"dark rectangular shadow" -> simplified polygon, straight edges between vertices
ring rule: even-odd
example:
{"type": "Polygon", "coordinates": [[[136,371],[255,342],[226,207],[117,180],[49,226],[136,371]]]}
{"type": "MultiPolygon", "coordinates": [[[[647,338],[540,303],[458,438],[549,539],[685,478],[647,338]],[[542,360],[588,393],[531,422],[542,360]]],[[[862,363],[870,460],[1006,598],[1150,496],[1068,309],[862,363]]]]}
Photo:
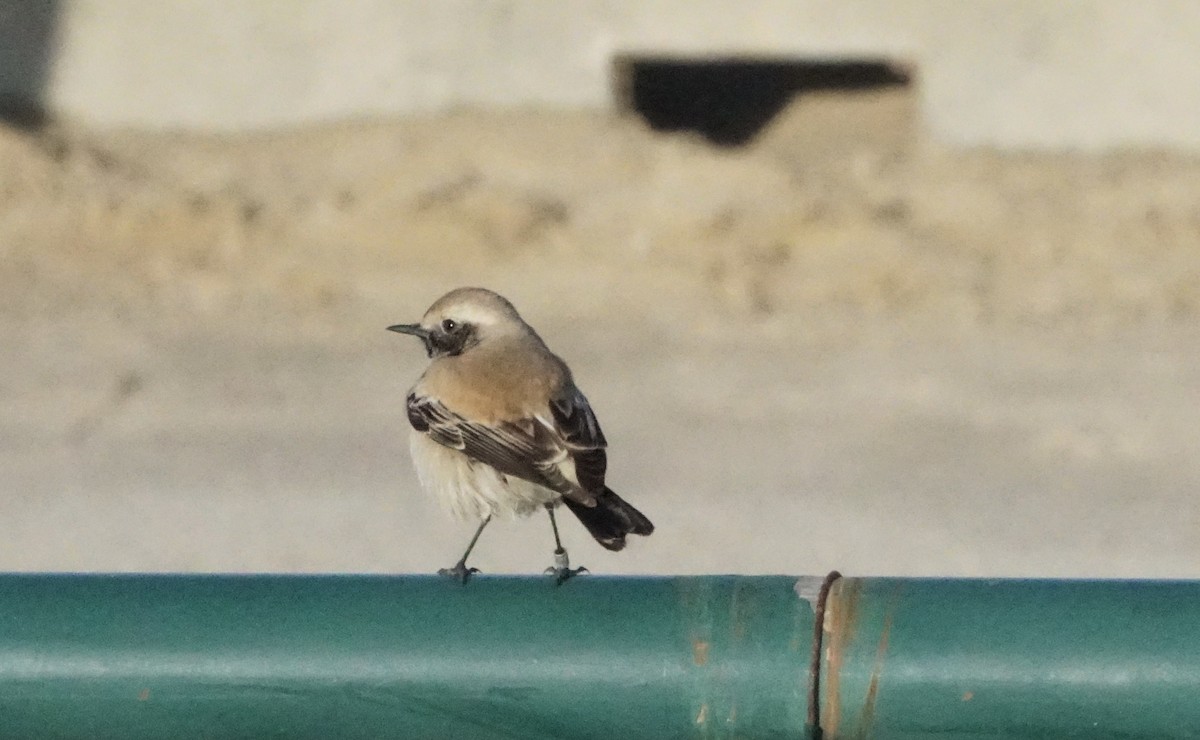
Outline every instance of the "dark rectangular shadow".
{"type": "Polygon", "coordinates": [[[627,57],[617,60],[615,70],[620,106],[643,117],[653,129],[666,131],[695,130],[716,145],[737,146],[747,143],[779,113],[795,95],[818,90],[856,90],[910,85],[910,76],[901,68],[882,60],[827,61],[754,59],[750,58],[713,59],[627,57]]]}

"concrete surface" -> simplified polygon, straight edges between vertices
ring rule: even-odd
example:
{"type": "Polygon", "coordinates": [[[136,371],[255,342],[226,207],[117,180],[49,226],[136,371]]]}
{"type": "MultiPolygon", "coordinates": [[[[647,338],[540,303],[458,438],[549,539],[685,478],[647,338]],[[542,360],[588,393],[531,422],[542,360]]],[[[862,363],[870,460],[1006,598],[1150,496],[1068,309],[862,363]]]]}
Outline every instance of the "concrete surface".
{"type": "Polygon", "coordinates": [[[891,61],[914,71],[921,119],[935,138],[950,145],[1099,150],[1132,146],[1200,151],[1200,6],[1189,0],[1093,0],[1053,4],[1035,0],[752,0],[579,0],[546,4],[527,0],[371,1],[182,0],[166,4],[136,0],[65,0],[36,3],[37,13],[16,2],[0,4],[0,96],[37,100],[48,109],[93,125],[216,130],[245,130],[473,107],[606,109],[616,105],[614,63],[629,56],[891,61]]]}

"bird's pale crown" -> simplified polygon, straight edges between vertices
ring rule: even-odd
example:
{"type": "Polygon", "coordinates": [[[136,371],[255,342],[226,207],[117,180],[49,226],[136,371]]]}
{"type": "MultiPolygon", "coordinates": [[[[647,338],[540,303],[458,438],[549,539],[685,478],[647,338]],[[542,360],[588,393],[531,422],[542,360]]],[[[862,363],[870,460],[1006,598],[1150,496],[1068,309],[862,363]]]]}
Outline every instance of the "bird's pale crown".
{"type": "Polygon", "coordinates": [[[433,303],[423,316],[421,325],[429,329],[437,327],[447,319],[480,327],[526,327],[524,322],[514,307],[508,300],[494,292],[483,288],[467,287],[453,290],[443,296],[433,303]]]}

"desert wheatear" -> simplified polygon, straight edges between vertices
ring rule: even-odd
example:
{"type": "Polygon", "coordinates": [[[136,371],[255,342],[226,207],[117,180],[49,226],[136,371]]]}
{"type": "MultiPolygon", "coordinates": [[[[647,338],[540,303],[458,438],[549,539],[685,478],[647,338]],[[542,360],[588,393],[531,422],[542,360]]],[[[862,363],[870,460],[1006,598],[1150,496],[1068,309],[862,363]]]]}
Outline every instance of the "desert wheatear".
{"type": "Polygon", "coordinates": [[[604,548],[622,550],[627,534],[649,535],[654,531],[651,521],[605,486],[606,441],[588,401],[575,385],[569,367],[548,349],[537,333],[525,323],[507,299],[482,288],[459,288],[436,300],[419,323],[389,326],[390,330],[420,337],[432,362],[407,396],[407,415],[412,427],[411,454],[421,483],[461,518],[479,518],[479,526],[457,565],[438,572],[465,581],[476,571],[465,563],[486,524],[495,516],[526,516],[542,506],[548,512],[555,539],[555,566],[549,569],[560,583],[583,569],[571,569],[555,520],[555,507],[563,502],[604,548]]]}

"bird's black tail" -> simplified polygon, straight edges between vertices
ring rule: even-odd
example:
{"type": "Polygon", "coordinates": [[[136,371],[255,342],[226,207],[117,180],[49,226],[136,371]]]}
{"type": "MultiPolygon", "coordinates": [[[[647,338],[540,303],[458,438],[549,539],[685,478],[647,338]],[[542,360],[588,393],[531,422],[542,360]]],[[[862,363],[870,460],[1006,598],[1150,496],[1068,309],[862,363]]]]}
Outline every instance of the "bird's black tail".
{"type": "Polygon", "coordinates": [[[618,551],[625,547],[625,538],[627,534],[648,535],[654,531],[654,526],[646,516],[606,487],[601,495],[596,498],[596,506],[590,507],[568,498],[562,499],[573,514],[575,514],[593,537],[606,549],[618,551]]]}

